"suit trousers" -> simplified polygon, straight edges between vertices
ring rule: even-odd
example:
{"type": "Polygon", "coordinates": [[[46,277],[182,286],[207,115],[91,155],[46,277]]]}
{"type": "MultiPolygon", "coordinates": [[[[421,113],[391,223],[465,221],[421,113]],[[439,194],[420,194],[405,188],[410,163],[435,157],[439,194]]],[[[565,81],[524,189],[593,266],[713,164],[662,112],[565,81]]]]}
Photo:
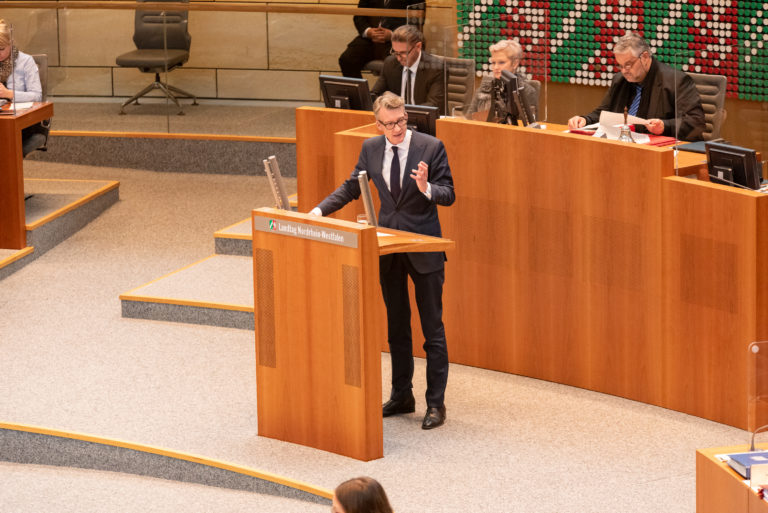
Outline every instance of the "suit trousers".
{"type": "Polygon", "coordinates": [[[378,59],[384,59],[388,54],[391,44],[389,43],[375,43],[368,39],[358,36],[349,43],[346,49],[339,58],[339,65],[344,77],[362,78],[362,68],[369,62],[378,59]]]}
{"type": "Polygon", "coordinates": [[[439,407],[443,406],[449,366],[445,331],[442,319],[442,292],[444,280],[444,269],[424,274],[416,272],[406,254],[394,254],[391,264],[388,269],[380,274],[382,292],[387,312],[388,338],[392,367],[392,385],[391,398],[398,400],[411,394],[414,369],[412,342],[410,301],[408,291],[408,276],[413,281],[416,301],[421,321],[427,364],[427,390],[425,396],[428,407],[439,407]]]}

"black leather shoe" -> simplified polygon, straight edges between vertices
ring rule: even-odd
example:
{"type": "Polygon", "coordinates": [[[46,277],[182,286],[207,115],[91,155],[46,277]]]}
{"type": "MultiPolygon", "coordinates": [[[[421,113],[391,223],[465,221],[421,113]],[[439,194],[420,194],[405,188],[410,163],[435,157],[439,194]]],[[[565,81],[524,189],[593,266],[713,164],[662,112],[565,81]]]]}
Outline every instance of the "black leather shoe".
{"type": "Polygon", "coordinates": [[[428,407],[422,424],[422,429],[427,430],[431,429],[436,428],[444,424],[446,417],[446,409],[444,405],[438,408],[436,407],[428,407]]]}
{"type": "Polygon", "coordinates": [[[383,404],[382,410],[383,414],[383,417],[387,417],[399,414],[406,414],[415,412],[415,398],[412,396],[399,400],[395,400],[391,399],[383,404]]]}

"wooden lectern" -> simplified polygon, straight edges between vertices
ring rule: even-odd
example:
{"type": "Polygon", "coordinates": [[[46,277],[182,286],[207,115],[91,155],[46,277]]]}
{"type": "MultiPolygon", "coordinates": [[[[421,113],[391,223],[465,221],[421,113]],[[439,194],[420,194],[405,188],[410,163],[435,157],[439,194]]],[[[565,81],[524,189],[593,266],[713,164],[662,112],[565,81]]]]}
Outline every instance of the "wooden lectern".
{"type": "Polygon", "coordinates": [[[255,318],[258,427],[259,435],[300,444],[367,461],[383,456],[381,368],[381,350],[386,339],[386,324],[382,316],[378,255],[412,251],[442,251],[453,246],[452,241],[345,221],[268,208],[253,210],[254,298],[255,318]]]}

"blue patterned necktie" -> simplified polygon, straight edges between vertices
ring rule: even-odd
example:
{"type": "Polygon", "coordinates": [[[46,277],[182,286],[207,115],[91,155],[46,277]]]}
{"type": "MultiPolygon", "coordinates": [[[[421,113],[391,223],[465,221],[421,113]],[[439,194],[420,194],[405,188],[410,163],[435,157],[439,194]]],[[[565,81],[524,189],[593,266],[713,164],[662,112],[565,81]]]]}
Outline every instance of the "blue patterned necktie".
{"type": "Polygon", "coordinates": [[[636,93],[628,110],[628,115],[636,116],[638,111],[642,94],[642,86],[638,84],[639,85],[635,85],[636,89],[636,93]]]}
{"type": "Polygon", "coordinates": [[[392,146],[393,155],[392,160],[390,167],[390,189],[394,200],[397,201],[401,190],[400,177],[400,164],[398,154],[398,146],[392,146]]]}

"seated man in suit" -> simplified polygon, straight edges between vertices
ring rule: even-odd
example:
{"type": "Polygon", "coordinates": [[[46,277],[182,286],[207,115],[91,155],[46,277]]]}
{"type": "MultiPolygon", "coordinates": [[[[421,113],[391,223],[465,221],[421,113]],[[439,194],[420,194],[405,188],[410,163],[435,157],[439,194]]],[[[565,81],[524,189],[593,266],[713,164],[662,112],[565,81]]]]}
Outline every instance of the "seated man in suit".
{"type": "MultiPolygon", "coordinates": [[[[316,215],[329,215],[360,196],[358,173],[364,169],[378,190],[381,205],[378,217],[381,226],[438,237],[442,234],[436,206],[450,206],[455,200],[452,177],[443,143],[434,137],[408,129],[403,99],[390,92],[386,92],[375,101],[373,106],[377,128],[383,135],[364,141],[357,165],[349,178],[309,213],[316,215]]],[[[442,320],[442,300],[445,254],[441,252],[397,253],[380,257],[380,281],[387,314],[388,339],[392,364],[392,386],[390,400],[383,405],[383,417],[415,412],[415,401],[412,390],[414,366],[412,353],[411,314],[408,287],[408,276],[413,283],[422,327],[427,364],[426,412],[421,429],[432,429],[443,424],[446,417],[444,398],[449,366],[444,326],[442,320]]]]}
{"type": "Polygon", "coordinates": [[[649,45],[641,36],[632,32],[628,32],[616,42],[613,50],[620,72],[615,75],[610,88],[599,106],[587,116],[574,116],[568,121],[569,128],[576,129],[597,122],[602,111],[621,112],[627,107],[628,113],[649,120],[646,126],[636,126],[637,132],[648,132],[655,135],[676,136],[680,139],[691,141],[700,140],[705,127],[705,118],[699,95],[692,79],[685,73],[660,62],[653,56],[649,45]]]}
{"type": "MultiPolygon", "coordinates": [[[[382,17],[354,16],[353,21],[359,35],[349,43],[346,49],[339,58],[339,66],[344,77],[362,78],[361,71],[366,64],[373,60],[386,58],[391,50],[390,42],[392,33],[397,27],[406,24],[407,19],[396,17],[382,17]]],[[[405,9],[421,0],[359,0],[357,8],[394,9],[405,9]]]]}
{"type": "Polygon", "coordinates": [[[423,36],[417,27],[410,25],[403,25],[395,30],[392,34],[392,53],[384,62],[382,73],[373,87],[372,92],[375,96],[380,96],[386,91],[390,91],[399,96],[403,97],[406,104],[434,106],[438,108],[440,116],[444,114],[445,93],[444,66],[444,61],[423,51],[423,36]]]}

